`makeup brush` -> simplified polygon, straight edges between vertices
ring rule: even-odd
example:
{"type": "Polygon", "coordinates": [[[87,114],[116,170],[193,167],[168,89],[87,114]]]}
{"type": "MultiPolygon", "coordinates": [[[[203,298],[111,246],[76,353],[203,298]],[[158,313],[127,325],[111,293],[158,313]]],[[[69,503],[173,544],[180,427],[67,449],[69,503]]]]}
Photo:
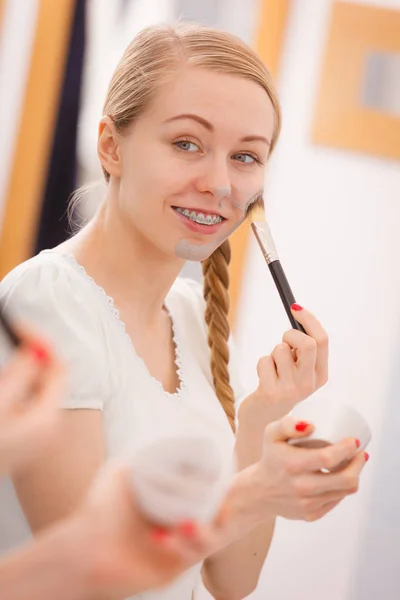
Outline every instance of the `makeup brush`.
{"type": "Polygon", "coordinates": [[[273,239],[268,225],[266,221],[263,195],[259,195],[257,199],[249,207],[246,215],[260,248],[267,263],[287,314],[293,328],[306,333],[301,324],[296,321],[291,311],[291,306],[295,303],[295,299],[279,259],[273,239]]]}

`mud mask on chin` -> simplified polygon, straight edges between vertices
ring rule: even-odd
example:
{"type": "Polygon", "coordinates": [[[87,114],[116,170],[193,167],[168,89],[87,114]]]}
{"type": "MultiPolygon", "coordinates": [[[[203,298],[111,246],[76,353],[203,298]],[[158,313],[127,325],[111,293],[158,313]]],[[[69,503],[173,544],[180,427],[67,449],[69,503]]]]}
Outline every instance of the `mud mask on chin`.
{"type": "Polygon", "coordinates": [[[223,242],[229,238],[236,229],[243,223],[246,218],[248,209],[264,191],[259,189],[255,195],[243,194],[243,199],[239,198],[226,197],[220,201],[220,207],[224,208],[225,204],[229,202],[233,208],[240,212],[242,216],[239,220],[232,224],[230,228],[224,229],[223,233],[215,238],[210,243],[197,243],[183,237],[176,245],[175,250],[177,256],[185,260],[195,262],[201,262],[207,259],[223,242]]]}

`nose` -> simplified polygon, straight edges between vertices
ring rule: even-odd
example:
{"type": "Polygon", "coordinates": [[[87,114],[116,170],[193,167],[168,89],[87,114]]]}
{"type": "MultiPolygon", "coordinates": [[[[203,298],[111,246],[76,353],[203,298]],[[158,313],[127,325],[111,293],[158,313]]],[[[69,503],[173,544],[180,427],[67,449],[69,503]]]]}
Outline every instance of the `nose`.
{"type": "Polygon", "coordinates": [[[215,160],[209,160],[204,166],[204,170],[198,181],[198,188],[202,193],[207,192],[218,200],[225,197],[229,197],[231,194],[231,183],[228,170],[228,166],[225,159],[218,160],[214,159],[215,160]]]}

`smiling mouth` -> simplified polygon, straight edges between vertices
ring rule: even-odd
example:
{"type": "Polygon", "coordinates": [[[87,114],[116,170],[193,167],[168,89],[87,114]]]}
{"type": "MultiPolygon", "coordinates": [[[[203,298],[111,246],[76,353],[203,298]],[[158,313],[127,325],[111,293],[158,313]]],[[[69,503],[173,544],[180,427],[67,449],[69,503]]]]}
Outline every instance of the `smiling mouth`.
{"type": "Polygon", "coordinates": [[[201,225],[210,226],[214,226],[219,224],[226,220],[225,218],[217,214],[213,213],[207,213],[196,211],[190,209],[178,207],[172,207],[176,212],[182,215],[187,218],[194,223],[201,225]]]}

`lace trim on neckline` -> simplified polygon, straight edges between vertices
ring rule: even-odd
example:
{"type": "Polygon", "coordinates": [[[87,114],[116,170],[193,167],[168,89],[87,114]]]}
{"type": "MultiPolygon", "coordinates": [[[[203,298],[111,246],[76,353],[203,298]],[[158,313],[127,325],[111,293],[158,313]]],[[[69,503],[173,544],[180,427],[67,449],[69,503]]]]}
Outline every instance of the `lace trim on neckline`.
{"type": "Polygon", "coordinates": [[[84,267],[76,259],[73,254],[67,253],[61,253],[54,250],[45,250],[44,253],[49,253],[58,254],[66,258],[82,273],[85,278],[102,296],[106,302],[116,322],[123,332],[126,339],[136,360],[146,372],[148,376],[167,397],[175,400],[179,400],[182,393],[187,387],[184,374],[184,365],[183,354],[181,348],[180,337],[178,333],[176,324],[172,315],[167,300],[164,304],[170,318],[172,328],[173,342],[175,350],[175,361],[176,371],[179,382],[179,388],[173,393],[166,391],[161,382],[151,375],[143,359],[137,353],[131,338],[126,330],[126,326],[120,315],[119,310],[117,309],[113,298],[107,294],[104,288],[97,284],[95,280],[89,275],[84,267]]]}

